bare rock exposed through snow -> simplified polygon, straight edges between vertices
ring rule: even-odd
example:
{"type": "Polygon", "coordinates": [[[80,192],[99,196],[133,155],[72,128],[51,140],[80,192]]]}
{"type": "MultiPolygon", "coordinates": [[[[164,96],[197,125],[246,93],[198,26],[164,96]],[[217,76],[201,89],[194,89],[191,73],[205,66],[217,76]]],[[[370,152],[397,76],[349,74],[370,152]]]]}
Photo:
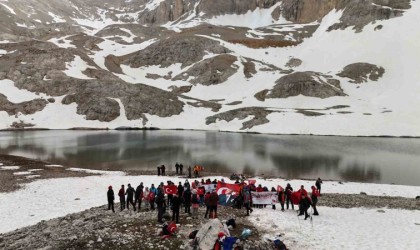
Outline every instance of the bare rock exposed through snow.
{"type": "Polygon", "coordinates": [[[341,72],[337,74],[339,76],[351,79],[351,81],[350,82],[358,84],[363,83],[368,81],[368,79],[372,81],[378,81],[378,79],[382,77],[385,72],[385,69],[379,66],[367,63],[356,63],[348,65],[347,65],[341,72]]]}

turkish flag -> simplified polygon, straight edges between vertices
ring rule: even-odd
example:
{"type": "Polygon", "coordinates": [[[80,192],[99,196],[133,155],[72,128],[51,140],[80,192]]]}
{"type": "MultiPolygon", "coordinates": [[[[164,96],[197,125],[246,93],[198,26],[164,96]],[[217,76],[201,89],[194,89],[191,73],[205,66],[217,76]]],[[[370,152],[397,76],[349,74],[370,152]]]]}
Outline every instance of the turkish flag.
{"type": "Polygon", "coordinates": [[[239,184],[233,184],[223,183],[219,181],[216,189],[218,194],[224,194],[234,192],[239,193],[241,188],[239,184]]]}
{"type": "Polygon", "coordinates": [[[277,192],[281,192],[285,190],[279,185],[278,184],[277,191],[277,192]]]}
{"type": "Polygon", "coordinates": [[[257,183],[256,182],[256,180],[248,180],[249,185],[257,183]]]}
{"type": "Polygon", "coordinates": [[[169,186],[164,186],[165,194],[177,194],[177,186],[175,185],[167,185],[169,186]]]}

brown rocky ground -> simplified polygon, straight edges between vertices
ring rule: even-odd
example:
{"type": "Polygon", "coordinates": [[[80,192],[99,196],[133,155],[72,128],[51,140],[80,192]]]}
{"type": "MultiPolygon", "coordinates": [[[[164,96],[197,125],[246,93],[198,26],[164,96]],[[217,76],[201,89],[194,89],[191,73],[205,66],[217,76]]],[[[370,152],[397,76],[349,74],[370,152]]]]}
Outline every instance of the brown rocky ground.
{"type": "Polygon", "coordinates": [[[9,166],[19,166],[20,168],[16,170],[0,170],[0,183],[3,183],[0,186],[0,192],[10,192],[18,190],[22,184],[28,183],[40,179],[58,178],[75,177],[81,177],[88,176],[93,174],[83,172],[69,171],[64,167],[48,167],[45,165],[53,165],[53,163],[37,160],[32,160],[27,158],[9,155],[0,155],[0,163],[4,164],[0,167],[9,166]],[[20,172],[31,172],[30,174],[24,175],[17,175],[13,173],[19,173],[20,172]],[[37,176],[35,177],[29,177],[31,176],[37,176]]]}

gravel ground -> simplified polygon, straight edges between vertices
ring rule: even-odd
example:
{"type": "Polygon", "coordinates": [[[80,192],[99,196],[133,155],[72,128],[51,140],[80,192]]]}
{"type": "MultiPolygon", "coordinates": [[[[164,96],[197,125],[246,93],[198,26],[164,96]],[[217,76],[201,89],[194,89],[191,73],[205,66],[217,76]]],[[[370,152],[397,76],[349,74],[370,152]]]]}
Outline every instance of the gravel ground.
{"type": "MultiPolygon", "coordinates": [[[[162,226],[156,223],[157,219],[157,212],[143,210],[142,212],[126,211],[116,211],[116,213],[106,210],[106,206],[101,206],[78,213],[68,215],[63,217],[41,222],[35,225],[16,230],[6,234],[0,235],[0,248],[3,249],[149,249],[191,249],[188,237],[191,231],[199,229],[202,224],[206,223],[209,219],[204,219],[205,208],[200,208],[200,219],[194,219],[181,212],[180,215],[180,225],[179,230],[176,235],[167,240],[163,240],[157,235],[162,226]]],[[[230,231],[233,236],[239,236],[244,228],[248,228],[252,230],[252,234],[250,238],[244,242],[246,249],[256,249],[267,250],[272,249],[272,243],[262,239],[263,232],[257,231],[244,215],[245,210],[238,210],[227,207],[219,207],[218,212],[218,218],[221,220],[235,218],[237,225],[236,229],[230,231]]]]}
{"type": "Polygon", "coordinates": [[[45,167],[54,164],[48,162],[36,160],[32,160],[27,158],[15,156],[7,155],[0,155],[0,163],[4,164],[0,167],[9,166],[18,166],[20,169],[8,170],[0,170],[0,183],[3,183],[0,186],[0,192],[10,192],[15,191],[21,188],[21,184],[28,183],[38,179],[60,178],[69,177],[81,177],[93,175],[88,173],[72,171],[68,171],[65,167],[45,167]],[[19,174],[20,172],[31,172],[20,175],[19,174]]]}

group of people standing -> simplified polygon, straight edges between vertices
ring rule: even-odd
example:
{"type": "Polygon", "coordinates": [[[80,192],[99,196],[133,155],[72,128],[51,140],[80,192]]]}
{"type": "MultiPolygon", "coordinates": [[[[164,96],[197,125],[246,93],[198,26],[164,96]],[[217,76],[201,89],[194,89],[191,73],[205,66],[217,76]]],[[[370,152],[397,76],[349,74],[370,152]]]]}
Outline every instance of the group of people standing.
{"type": "MultiPolygon", "coordinates": [[[[143,203],[145,208],[150,207],[151,210],[158,209],[157,218],[158,223],[163,223],[163,216],[168,208],[172,211],[172,220],[178,224],[181,207],[184,207],[184,212],[194,218],[198,218],[198,210],[200,206],[206,206],[206,211],[204,217],[216,218],[219,197],[215,189],[211,191],[206,192],[201,184],[217,184],[218,180],[211,181],[209,178],[206,182],[203,178],[201,183],[197,180],[191,183],[187,180],[183,183],[180,181],[177,187],[172,181],[168,181],[166,186],[162,181],[157,188],[152,184],[150,188],[144,186],[142,182],[134,189],[129,183],[126,190],[123,184],[118,192],[121,212],[125,209],[129,210],[131,205],[134,211],[140,211],[143,203]],[[165,192],[165,188],[169,190],[177,190],[172,192],[165,192]],[[167,193],[167,199],[165,199],[165,193],[167,193]]],[[[310,197],[303,184],[296,193],[288,182],[285,189],[278,186],[277,190],[272,186],[271,191],[277,193],[282,212],[288,208],[290,203],[291,209],[294,210],[294,201],[296,204],[296,197],[298,197],[299,203],[299,215],[305,215],[305,220],[309,217],[308,210],[311,206],[313,209],[313,215],[319,215],[316,206],[321,190],[322,181],[319,177],[314,186],[311,187],[310,197]]],[[[253,205],[251,192],[268,192],[269,189],[260,185],[246,184],[243,180],[241,184],[241,189],[235,203],[235,208],[240,208],[245,207],[247,217],[253,212],[253,208],[262,208],[267,205],[253,205]]],[[[115,196],[112,186],[109,186],[107,194],[108,202],[108,210],[115,212],[114,205],[115,196]]],[[[276,205],[274,203],[271,208],[276,209],[276,205]]],[[[220,182],[224,183],[223,178],[220,182]]]]}
{"type": "MultiPolygon", "coordinates": [[[[190,165],[187,169],[188,173],[188,178],[192,178],[192,173],[194,173],[194,177],[197,178],[199,177],[200,173],[200,172],[204,170],[205,169],[201,166],[196,165],[193,169],[190,165]]],[[[161,165],[157,166],[157,175],[160,176],[165,176],[166,174],[166,166],[164,165],[161,165]]],[[[183,171],[184,167],[182,163],[180,164],[177,162],[175,165],[176,175],[183,175],[183,171]]]]}

